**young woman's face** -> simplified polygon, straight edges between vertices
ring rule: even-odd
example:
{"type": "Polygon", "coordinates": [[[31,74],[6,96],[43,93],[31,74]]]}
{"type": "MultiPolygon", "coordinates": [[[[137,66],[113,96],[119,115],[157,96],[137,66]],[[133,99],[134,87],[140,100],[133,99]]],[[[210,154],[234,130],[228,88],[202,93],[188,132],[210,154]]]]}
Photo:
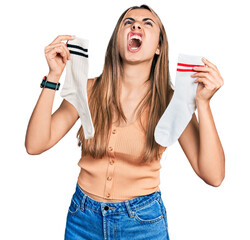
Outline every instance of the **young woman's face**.
{"type": "Polygon", "coordinates": [[[118,33],[117,40],[117,44],[118,50],[124,62],[137,63],[152,60],[155,54],[159,54],[159,45],[158,47],[160,30],[157,20],[154,16],[149,10],[145,9],[133,9],[127,13],[124,19],[121,23],[120,29],[118,33]],[[131,36],[135,33],[137,34],[137,38],[141,36],[141,40],[131,40],[131,36]]]}

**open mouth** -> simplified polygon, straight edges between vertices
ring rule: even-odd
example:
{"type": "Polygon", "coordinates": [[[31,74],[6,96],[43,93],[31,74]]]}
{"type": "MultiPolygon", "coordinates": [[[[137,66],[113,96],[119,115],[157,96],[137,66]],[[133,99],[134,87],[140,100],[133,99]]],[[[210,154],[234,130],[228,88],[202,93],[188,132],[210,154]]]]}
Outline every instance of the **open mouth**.
{"type": "Polygon", "coordinates": [[[142,45],[142,43],[141,39],[136,37],[132,37],[128,42],[128,50],[132,52],[136,52],[139,51],[142,45]]]}

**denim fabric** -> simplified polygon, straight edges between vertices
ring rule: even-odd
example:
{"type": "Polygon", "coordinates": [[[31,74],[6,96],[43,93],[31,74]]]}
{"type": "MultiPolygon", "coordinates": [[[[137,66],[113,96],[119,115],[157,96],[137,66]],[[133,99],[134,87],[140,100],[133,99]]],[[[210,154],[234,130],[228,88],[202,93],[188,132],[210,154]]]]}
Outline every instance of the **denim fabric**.
{"type": "Polygon", "coordinates": [[[65,232],[65,240],[131,240],[169,240],[167,217],[167,212],[161,197],[161,190],[150,194],[119,202],[102,202],[94,200],[83,192],[77,182],[75,192],[72,197],[68,211],[65,232]]]}

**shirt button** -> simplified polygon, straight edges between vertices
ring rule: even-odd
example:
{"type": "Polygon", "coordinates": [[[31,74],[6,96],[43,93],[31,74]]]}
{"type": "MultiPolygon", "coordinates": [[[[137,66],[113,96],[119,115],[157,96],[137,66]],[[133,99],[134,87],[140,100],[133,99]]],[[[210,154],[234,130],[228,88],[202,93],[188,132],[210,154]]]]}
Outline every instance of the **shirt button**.
{"type": "Polygon", "coordinates": [[[107,193],[107,197],[110,197],[110,193],[107,193]]]}
{"type": "Polygon", "coordinates": [[[107,176],[107,180],[109,180],[109,181],[113,178],[109,176],[108,178],[107,176]]]}
{"type": "Polygon", "coordinates": [[[113,149],[113,147],[109,147],[109,150],[112,151],[113,149]]]}
{"type": "Polygon", "coordinates": [[[116,133],[116,129],[113,129],[112,133],[115,134],[116,133]]]}
{"type": "Polygon", "coordinates": [[[110,159],[110,164],[113,165],[114,161],[113,159],[110,159]]]}

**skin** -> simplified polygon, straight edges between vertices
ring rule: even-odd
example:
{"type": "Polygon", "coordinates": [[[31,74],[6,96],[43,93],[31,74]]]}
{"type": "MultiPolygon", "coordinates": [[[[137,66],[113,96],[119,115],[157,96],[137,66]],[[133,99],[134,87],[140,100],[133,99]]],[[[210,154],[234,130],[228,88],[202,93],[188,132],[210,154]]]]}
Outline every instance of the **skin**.
{"type": "Polygon", "coordinates": [[[154,54],[159,54],[159,46],[158,46],[160,30],[157,21],[151,12],[145,9],[135,9],[128,12],[124,18],[125,21],[121,23],[120,31],[118,33],[117,42],[117,46],[120,54],[123,61],[124,75],[122,81],[122,93],[124,97],[129,98],[129,97],[133,98],[136,96],[143,96],[139,93],[145,94],[145,87],[148,88],[150,84],[145,84],[145,82],[149,76],[154,54]],[[127,45],[127,37],[129,32],[143,33],[143,42],[140,51],[133,53],[128,50],[127,45]],[[141,21],[145,18],[151,18],[154,22],[149,20],[145,21],[141,21]],[[130,20],[125,18],[133,18],[135,21],[130,20]]]}
{"type": "MultiPolygon", "coordinates": [[[[123,61],[123,65],[124,73],[121,80],[121,92],[120,99],[124,113],[127,119],[126,123],[122,122],[117,125],[122,127],[127,125],[136,121],[136,115],[134,110],[148,90],[150,86],[150,82],[145,82],[148,80],[153,59],[154,55],[160,53],[159,44],[158,46],[159,40],[160,29],[157,20],[150,11],[143,9],[135,9],[130,11],[126,14],[122,23],[119,30],[117,38],[117,47],[123,61]],[[143,34],[142,41],[143,42],[141,48],[138,52],[134,53],[128,50],[128,36],[129,32],[141,33],[143,34]],[[143,21],[144,18],[149,18],[153,20],[149,20],[143,21]]],[[[113,124],[116,126],[116,123],[113,124]]]]}
{"type": "MultiPolygon", "coordinates": [[[[223,80],[216,66],[207,60],[203,60],[205,67],[200,67],[195,69],[196,73],[191,77],[199,77],[193,82],[199,83],[197,87],[196,101],[198,113],[199,123],[194,112],[191,120],[178,140],[181,147],[196,174],[208,184],[216,187],[221,184],[225,176],[225,158],[224,153],[215,125],[209,103],[211,98],[214,94],[223,84],[223,80]]],[[[123,105],[124,112],[128,119],[130,118],[129,122],[133,122],[133,110],[138,103],[140,98],[148,88],[144,83],[148,78],[154,54],[159,54],[159,50],[158,46],[160,30],[156,20],[151,12],[145,9],[135,9],[127,13],[124,19],[131,17],[136,21],[130,21],[125,25],[122,23],[118,36],[118,49],[123,60],[124,74],[122,81],[122,90],[121,101],[123,105]],[[144,34],[143,45],[140,51],[135,53],[129,52],[127,48],[127,34],[131,31],[140,32],[144,34]],[[142,21],[143,18],[150,18],[157,24],[150,25],[142,21]]]]}
{"type": "MultiPolygon", "coordinates": [[[[211,98],[215,93],[224,83],[218,69],[214,64],[207,60],[203,60],[205,67],[200,67],[194,70],[198,72],[192,77],[199,77],[193,82],[198,83],[196,96],[196,100],[199,123],[194,112],[191,120],[178,140],[181,147],[196,174],[208,184],[212,186],[219,186],[222,182],[225,176],[225,158],[224,153],[215,125],[209,103],[211,98]]],[[[117,42],[120,54],[123,60],[124,74],[122,81],[121,100],[124,113],[128,120],[132,122],[134,116],[133,111],[141,98],[148,90],[148,85],[144,83],[148,79],[154,54],[159,54],[158,44],[159,36],[159,28],[156,20],[149,10],[143,9],[136,9],[129,12],[126,17],[133,17],[135,21],[121,27],[118,37],[117,42]],[[127,35],[129,31],[143,32],[144,36],[143,45],[140,51],[136,53],[130,53],[127,49],[127,35]],[[156,24],[152,27],[141,20],[147,17],[151,18],[156,24]]],[[[27,152],[34,155],[39,154],[46,151],[55,145],[73,126],[79,118],[78,113],[74,106],[64,99],[58,109],[51,115],[52,108],[55,92],[47,88],[43,88],[40,96],[31,117],[27,130],[25,144],[27,152]]],[[[68,50],[61,41],[71,39],[69,35],[60,35],[47,48],[47,52],[60,52],[61,58],[56,60],[62,65],[65,64],[66,58],[70,58],[68,50]]],[[[50,64],[50,71],[48,75],[48,81],[59,82],[60,74],[56,74],[51,70],[54,65],[50,64]]],[[[92,84],[93,79],[88,79],[87,86],[88,91],[92,84]]]]}

